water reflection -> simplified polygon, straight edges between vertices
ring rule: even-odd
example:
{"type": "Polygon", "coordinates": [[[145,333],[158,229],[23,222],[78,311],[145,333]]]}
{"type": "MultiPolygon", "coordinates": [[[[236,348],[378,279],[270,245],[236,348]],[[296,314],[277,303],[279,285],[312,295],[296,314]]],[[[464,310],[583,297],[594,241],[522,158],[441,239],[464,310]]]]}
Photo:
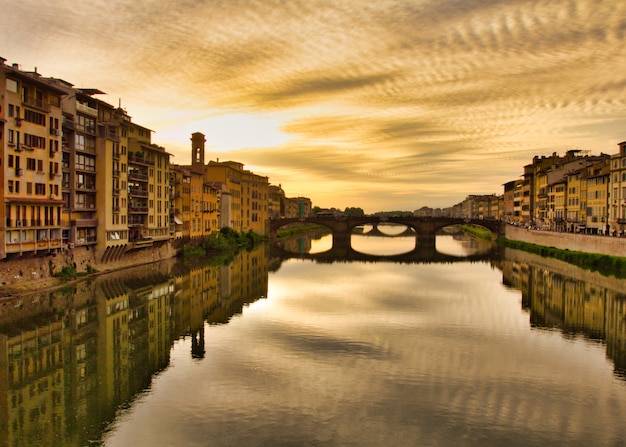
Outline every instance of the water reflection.
{"type": "Polygon", "coordinates": [[[582,336],[587,339],[606,343],[606,356],[613,361],[616,375],[626,379],[626,280],[613,277],[606,277],[596,272],[590,272],[560,261],[541,257],[516,250],[507,249],[503,260],[499,266],[503,272],[503,283],[522,291],[522,306],[530,312],[530,322],[533,327],[540,329],[557,329],[566,337],[582,336]]]}
{"type": "MultiPolygon", "coordinates": [[[[120,408],[130,408],[150,392],[155,377],[172,365],[172,346],[184,340],[186,361],[201,364],[210,354],[216,368],[225,368],[223,381],[229,381],[241,366],[216,362],[230,353],[219,351],[219,341],[207,346],[207,331],[216,325],[227,323],[249,303],[257,303],[249,312],[262,313],[261,300],[268,295],[268,271],[279,271],[286,259],[271,258],[267,246],[251,252],[242,252],[228,265],[187,265],[171,262],[110,274],[57,291],[0,302],[0,446],[75,446],[101,443],[112,421],[129,422],[120,417],[120,408]]],[[[502,259],[490,263],[502,271],[502,283],[512,290],[521,290],[521,307],[530,314],[530,323],[534,329],[560,331],[563,337],[590,340],[595,346],[605,344],[607,357],[614,363],[616,377],[626,378],[626,282],[521,252],[507,250],[502,259]]],[[[339,288],[359,285],[350,273],[356,265],[346,264],[341,271],[326,270],[326,277],[317,279],[319,301],[307,302],[308,313],[318,312],[317,330],[294,319],[288,332],[268,335],[278,320],[258,322],[268,337],[290,344],[289,356],[296,352],[310,352],[307,358],[318,370],[310,371],[282,355],[265,360],[265,367],[274,361],[302,375],[300,380],[317,384],[318,373],[339,363],[352,375],[358,358],[373,366],[388,361],[387,372],[402,370],[407,382],[396,384],[409,392],[415,385],[423,389],[425,399],[438,400],[437,392],[447,396],[450,408],[437,408],[443,413],[458,405],[468,410],[469,402],[461,402],[461,381],[455,373],[444,371],[441,360],[421,368],[456,378],[452,385],[425,376],[409,377],[413,363],[401,364],[391,342],[391,334],[372,329],[372,301],[358,301],[351,322],[365,337],[331,337],[326,334],[346,323],[345,316],[333,314],[334,303],[342,300],[339,288]],[[333,289],[325,289],[326,281],[334,281],[333,289]]],[[[394,304],[394,324],[404,331],[425,324],[421,319],[433,302],[426,300],[417,315],[403,317],[402,307],[411,305],[381,280],[378,301],[394,304]]],[[[437,337],[425,338],[428,331],[410,335],[425,355],[437,356],[444,342],[459,335],[446,316],[447,327],[437,327],[437,337]]],[[[212,409],[216,414],[223,411],[230,431],[237,432],[237,417],[246,409],[247,393],[242,389],[212,409]]],[[[253,360],[262,354],[246,351],[245,370],[278,397],[277,375],[264,373],[253,360]]],[[[482,248],[457,235],[447,235],[438,240],[458,256],[482,252],[482,248]]],[[[325,383],[319,385],[318,394],[342,395],[342,406],[351,399],[342,385],[325,383]]],[[[441,289],[428,292],[447,300],[446,269],[436,269],[441,289]]],[[[479,358],[461,360],[453,356],[455,370],[471,365],[476,373],[479,358]]],[[[410,404],[393,400],[376,409],[382,413],[410,404]]],[[[323,239],[298,241],[296,247],[303,250],[325,243],[323,239]]],[[[281,405],[263,395],[265,415],[273,418],[272,407],[281,405]]],[[[297,295],[300,282],[282,282],[289,296],[297,295]]],[[[469,403],[496,411],[493,401],[469,403]]],[[[208,411],[204,408],[176,409],[186,414],[208,411]]],[[[299,262],[300,276],[306,276],[311,266],[299,262]]],[[[394,288],[406,280],[398,276],[394,281],[394,288]]],[[[298,392],[280,399],[299,399],[298,392]]],[[[378,316],[381,329],[388,316],[378,316]]],[[[244,339],[247,331],[236,321],[244,339]]],[[[385,402],[387,396],[369,396],[385,402]]],[[[454,268],[457,274],[470,267],[454,268]]],[[[286,427],[295,434],[299,427],[286,427]]],[[[310,424],[302,414],[301,424],[310,424]]],[[[290,312],[288,301],[282,311],[290,312]]],[[[475,339],[472,343],[489,343],[475,339]]]]}
{"type": "Polygon", "coordinates": [[[19,299],[2,301],[0,308],[0,446],[58,446],[85,445],[101,438],[103,425],[114,418],[119,407],[129,403],[148,388],[154,375],[168,366],[173,341],[188,337],[192,339],[190,356],[201,359],[204,355],[204,325],[226,323],[247,304],[266,296],[268,275],[265,246],[253,252],[241,252],[229,266],[191,266],[170,262],[108,274],[90,282],[83,282],[59,291],[29,295],[19,299]]]}

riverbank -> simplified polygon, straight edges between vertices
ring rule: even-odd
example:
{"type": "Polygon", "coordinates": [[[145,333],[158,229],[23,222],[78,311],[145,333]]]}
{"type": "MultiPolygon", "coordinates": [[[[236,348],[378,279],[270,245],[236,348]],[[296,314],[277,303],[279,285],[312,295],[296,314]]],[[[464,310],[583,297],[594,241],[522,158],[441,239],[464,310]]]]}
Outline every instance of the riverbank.
{"type": "Polygon", "coordinates": [[[499,245],[532,253],[543,257],[557,259],[588,270],[596,271],[604,275],[611,275],[621,278],[626,277],[626,239],[605,236],[583,235],[568,233],[560,233],[523,229],[518,227],[506,226],[505,237],[498,240],[499,245]]]}
{"type": "Polygon", "coordinates": [[[563,250],[620,257],[626,257],[626,238],[619,238],[606,236],[556,232],[537,230],[532,230],[507,224],[505,227],[504,237],[508,240],[518,241],[545,247],[552,247],[563,250]]]}

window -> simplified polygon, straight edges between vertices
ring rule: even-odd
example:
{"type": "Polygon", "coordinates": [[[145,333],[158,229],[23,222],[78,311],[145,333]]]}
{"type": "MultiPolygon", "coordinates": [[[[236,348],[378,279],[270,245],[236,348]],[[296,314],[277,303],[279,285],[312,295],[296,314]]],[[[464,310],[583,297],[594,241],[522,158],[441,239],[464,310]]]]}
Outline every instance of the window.
{"type": "Polygon", "coordinates": [[[36,160],[33,158],[27,158],[26,169],[29,170],[34,171],[36,168],[36,160]]]}
{"type": "Polygon", "coordinates": [[[75,167],[78,169],[95,172],[95,158],[87,155],[80,154],[76,154],[76,162],[75,167]]]}
{"type": "Polygon", "coordinates": [[[38,125],[45,126],[46,124],[46,117],[44,114],[40,113],[27,109],[25,109],[24,114],[24,120],[38,125]]]}
{"type": "Polygon", "coordinates": [[[35,194],[38,195],[45,195],[46,193],[46,185],[42,183],[36,183],[35,186],[35,194]]]}
{"type": "Polygon", "coordinates": [[[46,145],[46,141],[45,138],[34,135],[24,133],[24,144],[31,147],[36,148],[40,148],[45,149],[46,145]]]}
{"type": "Polygon", "coordinates": [[[85,137],[84,135],[76,134],[75,137],[75,149],[80,150],[84,150],[85,148],[85,137]]]}
{"type": "Polygon", "coordinates": [[[75,120],[77,130],[91,133],[95,133],[95,119],[85,116],[81,115],[77,115],[75,120]]]}

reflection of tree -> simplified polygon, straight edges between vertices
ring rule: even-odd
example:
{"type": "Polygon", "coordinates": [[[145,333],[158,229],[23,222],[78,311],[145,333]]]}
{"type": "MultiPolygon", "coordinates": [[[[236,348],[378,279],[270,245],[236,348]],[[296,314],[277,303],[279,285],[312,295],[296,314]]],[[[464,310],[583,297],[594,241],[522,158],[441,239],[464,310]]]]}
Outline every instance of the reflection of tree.
{"type": "Polygon", "coordinates": [[[586,271],[560,261],[552,260],[529,254],[506,249],[505,258],[499,265],[503,272],[503,283],[522,291],[522,306],[530,310],[530,322],[533,327],[542,328],[557,328],[568,337],[580,335],[590,340],[605,342],[607,347],[607,356],[613,360],[616,374],[626,379],[626,326],[623,319],[626,314],[626,296],[623,292],[626,288],[626,280],[603,276],[598,273],[586,271]]]}

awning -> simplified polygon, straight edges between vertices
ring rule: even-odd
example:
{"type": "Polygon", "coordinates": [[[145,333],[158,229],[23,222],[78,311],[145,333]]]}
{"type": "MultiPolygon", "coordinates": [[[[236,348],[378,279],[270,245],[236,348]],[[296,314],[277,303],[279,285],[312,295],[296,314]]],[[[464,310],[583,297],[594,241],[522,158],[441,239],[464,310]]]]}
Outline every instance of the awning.
{"type": "Polygon", "coordinates": [[[183,223],[179,218],[175,216],[174,219],[176,224],[178,225],[182,225],[183,223]]]}

